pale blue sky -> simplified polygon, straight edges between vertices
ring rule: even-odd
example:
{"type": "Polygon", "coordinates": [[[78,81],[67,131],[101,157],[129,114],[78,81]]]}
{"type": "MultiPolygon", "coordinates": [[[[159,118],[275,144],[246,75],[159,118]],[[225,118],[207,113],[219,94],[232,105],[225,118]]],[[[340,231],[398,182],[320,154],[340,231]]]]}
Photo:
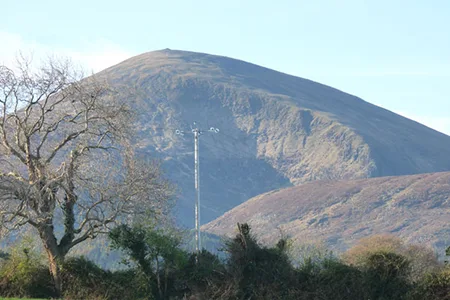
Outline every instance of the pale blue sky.
{"type": "Polygon", "coordinates": [[[370,102],[410,117],[450,135],[450,0],[378,0],[368,1],[346,0],[286,0],[270,1],[230,0],[226,1],[188,0],[169,1],[137,0],[120,1],[92,0],[63,1],[49,0],[0,0],[0,6],[3,13],[0,28],[0,62],[9,62],[18,50],[33,50],[37,56],[50,52],[70,56],[88,68],[96,71],[134,55],[144,52],[166,48],[196,51],[229,56],[262,65],[273,69],[320,82],[358,96],[370,102]]]}

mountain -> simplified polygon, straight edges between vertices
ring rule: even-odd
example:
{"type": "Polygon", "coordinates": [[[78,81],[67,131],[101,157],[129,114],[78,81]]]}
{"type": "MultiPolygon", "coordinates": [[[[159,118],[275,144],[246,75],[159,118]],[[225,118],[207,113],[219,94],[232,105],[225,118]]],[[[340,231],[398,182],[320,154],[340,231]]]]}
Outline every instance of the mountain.
{"type": "Polygon", "coordinates": [[[218,235],[231,235],[235,233],[236,223],[248,222],[261,241],[274,242],[281,237],[281,233],[292,238],[294,242],[304,243],[325,242],[332,250],[345,250],[363,237],[381,233],[395,234],[410,242],[433,245],[442,251],[449,245],[450,231],[450,172],[353,180],[317,181],[266,193],[253,198],[229,211],[219,218],[203,226],[201,230],[218,235]]]}
{"type": "Polygon", "coordinates": [[[245,62],[225,57],[166,49],[142,54],[102,71],[98,75],[108,79],[113,86],[129,88],[135,95],[124,101],[129,101],[139,113],[139,119],[136,123],[137,136],[136,145],[142,155],[160,158],[169,176],[180,188],[180,200],[177,209],[178,218],[182,224],[193,227],[194,179],[193,136],[189,134],[182,136],[174,134],[177,129],[189,132],[191,124],[195,121],[202,128],[218,127],[221,131],[216,134],[204,134],[200,139],[200,169],[203,223],[213,220],[232,208],[257,195],[276,189],[318,180],[331,180],[352,179],[446,171],[450,171],[450,157],[446,153],[450,147],[450,137],[422,125],[333,88],[308,80],[285,74],[245,62]]]}

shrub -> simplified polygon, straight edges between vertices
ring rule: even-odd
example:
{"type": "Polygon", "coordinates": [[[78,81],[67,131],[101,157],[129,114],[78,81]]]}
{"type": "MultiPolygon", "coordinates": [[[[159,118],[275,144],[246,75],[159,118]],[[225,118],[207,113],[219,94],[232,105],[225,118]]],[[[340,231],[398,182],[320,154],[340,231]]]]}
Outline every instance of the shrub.
{"type": "Polygon", "coordinates": [[[30,243],[26,241],[10,249],[10,253],[6,258],[0,259],[0,295],[6,297],[22,297],[43,298],[52,297],[56,295],[54,290],[50,273],[47,266],[42,262],[44,261],[41,255],[31,247],[26,246],[30,243]]]}
{"type": "Polygon", "coordinates": [[[97,265],[83,257],[71,257],[64,262],[62,270],[63,286],[63,294],[65,299],[141,299],[148,298],[149,290],[142,289],[143,275],[137,270],[133,269],[123,270],[112,272],[104,270],[97,265]]]}
{"type": "Polygon", "coordinates": [[[354,246],[341,256],[345,263],[359,267],[363,266],[368,263],[368,257],[372,256],[377,253],[394,253],[405,257],[409,262],[409,270],[407,280],[412,283],[420,281],[425,275],[439,269],[439,262],[436,254],[432,249],[422,245],[412,244],[407,244],[399,238],[391,235],[376,235],[362,239],[354,246]]]}
{"type": "Polygon", "coordinates": [[[354,267],[345,264],[337,258],[332,256],[324,256],[320,259],[317,257],[305,258],[303,262],[299,266],[297,270],[299,280],[299,284],[295,290],[298,299],[322,299],[345,300],[355,300],[366,299],[365,294],[365,290],[363,286],[363,273],[354,267]]]}
{"type": "Polygon", "coordinates": [[[233,280],[231,286],[233,286],[236,293],[235,297],[239,299],[288,299],[289,289],[293,284],[295,280],[295,274],[286,251],[286,240],[280,240],[275,247],[270,248],[259,245],[254,236],[252,235],[250,226],[247,224],[238,224],[239,233],[230,241],[226,243],[225,248],[229,255],[227,267],[233,280]]]}
{"type": "Polygon", "coordinates": [[[128,255],[130,260],[137,265],[141,272],[144,274],[147,281],[145,285],[142,289],[147,289],[151,291],[154,296],[160,299],[165,299],[177,293],[175,289],[176,284],[175,281],[179,270],[183,268],[187,261],[187,253],[179,248],[180,240],[176,236],[165,233],[155,228],[147,228],[140,226],[130,227],[126,225],[122,225],[115,228],[110,232],[109,237],[112,243],[111,246],[115,249],[119,249],[123,251],[128,255]]]}
{"type": "Polygon", "coordinates": [[[186,288],[190,291],[199,291],[206,290],[209,286],[213,285],[217,287],[225,278],[225,274],[226,270],[222,262],[217,255],[211,253],[204,249],[198,254],[198,255],[194,253],[190,255],[187,263],[183,270],[185,280],[186,288]]]}
{"type": "Polygon", "coordinates": [[[63,296],[67,299],[108,299],[108,285],[109,277],[107,273],[92,262],[82,257],[69,257],[64,263],[61,272],[63,284],[63,296]]]}
{"type": "Polygon", "coordinates": [[[399,299],[405,299],[405,295],[410,291],[411,287],[408,282],[408,278],[410,274],[410,261],[404,256],[393,252],[379,251],[369,255],[363,265],[363,269],[365,272],[365,279],[369,294],[369,299],[388,299],[392,300],[399,299]]]}
{"type": "Polygon", "coordinates": [[[428,274],[420,284],[417,289],[413,294],[412,298],[410,299],[419,300],[425,299],[430,300],[450,300],[450,267],[447,267],[440,271],[428,274]]]}

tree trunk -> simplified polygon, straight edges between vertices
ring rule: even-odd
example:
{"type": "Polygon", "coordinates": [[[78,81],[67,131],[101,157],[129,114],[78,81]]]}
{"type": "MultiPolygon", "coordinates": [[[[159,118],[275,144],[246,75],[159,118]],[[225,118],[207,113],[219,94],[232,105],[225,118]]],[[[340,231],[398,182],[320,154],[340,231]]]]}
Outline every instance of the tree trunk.
{"type": "Polygon", "coordinates": [[[165,274],[164,289],[164,293],[165,297],[167,297],[168,283],[169,267],[168,269],[167,261],[165,264],[165,274]]]}
{"type": "Polygon", "coordinates": [[[55,289],[58,297],[62,296],[62,284],[60,268],[60,264],[61,262],[59,258],[49,251],[47,249],[47,253],[49,262],[49,269],[54,281],[55,289]]]}
{"type": "Polygon", "coordinates": [[[160,273],[159,266],[159,260],[157,256],[156,259],[156,275],[158,291],[160,299],[163,299],[163,295],[161,287],[160,273]]]}
{"type": "Polygon", "coordinates": [[[60,271],[60,267],[64,260],[64,254],[61,252],[56,239],[53,232],[53,225],[46,224],[42,226],[38,229],[43,245],[48,257],[49,266],[49,270],[53,278],[54,283],[57,296],[62,296],[62,283],[60,271]]]}

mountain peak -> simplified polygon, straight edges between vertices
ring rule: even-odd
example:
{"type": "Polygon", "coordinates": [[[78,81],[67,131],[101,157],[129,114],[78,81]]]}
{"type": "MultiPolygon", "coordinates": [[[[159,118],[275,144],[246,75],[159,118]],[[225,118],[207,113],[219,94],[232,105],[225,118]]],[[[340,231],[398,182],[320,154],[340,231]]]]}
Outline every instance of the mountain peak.
{"type": "Polygon", "coordinates": [[[180,187],[183,192],[180,214],[189,216],[192,212],[193,187],[192,140],[174,135],[176,129],[189,130],[189,125],[194,121],[206,128],[210,126],[221,128],[218,135],[205,135],[201,140],[201,165],[203,209],[203,221],[209,221],[249,198],[270,190],[316,180],[354,179],[394,175],[403,175],[450,170],[450,156],[444,155],[450,148],[450,137],[408,119],[366,102],[361,99],[325,85],[272,70],[246,62],[226,57],[186,51],[164,49],[135,56],[102,72],[112,83],[133,87],[137,96],[130,101],[141,115],[136,125],[139,138],[137,143],[140,151],[146,155],[161,157],[170,171],[170,176],[180,187]]]}

